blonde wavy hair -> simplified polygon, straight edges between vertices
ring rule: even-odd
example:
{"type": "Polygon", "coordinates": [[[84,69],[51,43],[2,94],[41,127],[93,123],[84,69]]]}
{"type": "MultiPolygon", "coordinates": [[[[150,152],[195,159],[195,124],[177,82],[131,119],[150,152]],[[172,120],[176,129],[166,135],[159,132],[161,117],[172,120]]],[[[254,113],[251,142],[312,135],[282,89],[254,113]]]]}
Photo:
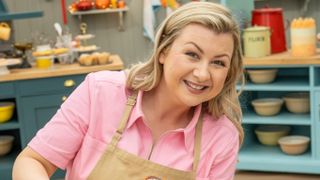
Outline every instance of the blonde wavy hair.
{"type": "Polygon", "coordinates": [[[127,87],[134,90],[138,90],[149,91],[157,86],[162,76],[163,67],[158,60],[161,53],[165,53],[171,46],[174,41],[179,35],[184,27],[192,23],[200,24],[208,28],[217,33],[229,33],[233,36],[234,44],[234,48],[230,66],[224,87],[218,95],[209,101],[204,103],[208,109],[208,112],[214,117],[219,117],[222,115],[226,115],[232,122],[239,132],[240,145],[243,142],[244,134],[241,124],[242,117],[242,113],[238,97],[241,91],[237,92],[236,88],[236,84],[240,79],[243,87],[244,82],[243,73],[243,67],[240,42],[240,31],[237,24],[228,9],[221,5],[208,2],[191,2],[182,6],[169,15],[161,24],[156,34],[154,45],[154,50],[149,60],[144,63],[140,63],[133,66],[129,69],[127,81],[127,87]]]}

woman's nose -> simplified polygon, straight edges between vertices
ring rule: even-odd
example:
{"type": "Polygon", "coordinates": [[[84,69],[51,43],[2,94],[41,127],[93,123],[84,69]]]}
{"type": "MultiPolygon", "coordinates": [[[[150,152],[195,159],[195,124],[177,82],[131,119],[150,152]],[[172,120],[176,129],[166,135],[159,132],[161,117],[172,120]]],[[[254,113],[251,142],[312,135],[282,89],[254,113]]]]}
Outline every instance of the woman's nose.
{"type": "Polygon", "coordinates": [[[194,69],[193,74],[200,82],[203,82],[209,79],[210,79],[210,73],[208,67],[209,66],[205,64],[201,64],[203,65],[200,65],[194,69]]]}

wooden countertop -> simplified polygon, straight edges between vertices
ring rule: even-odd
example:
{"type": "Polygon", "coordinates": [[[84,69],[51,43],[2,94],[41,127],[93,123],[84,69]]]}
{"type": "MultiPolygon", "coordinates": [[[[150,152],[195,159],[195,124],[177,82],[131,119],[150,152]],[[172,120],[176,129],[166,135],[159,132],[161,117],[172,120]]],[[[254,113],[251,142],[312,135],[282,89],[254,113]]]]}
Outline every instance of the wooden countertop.
{"type": "Polygon", "coordinates": [[[81,64],[76,63],[68,65],[57,64],[56,63],[52,69],[39,69],[34,67],[26,69],[10,69],[11,74],[1,75],[0,76],[0,82],[11,81],[42,78],[53,77],[69,75],[83,74],[102,70],[120,70],[124,68],[123,62],[122,62],[121,58],[117,55],[112,55],[110,58],[112,59],[112,63],[104,65],[84,66],[79,65],[81,64]]]}
{"type": "Polygon", "coordinates": [[[295,57],[291,56],[290,52],[288,51],[281,53],[273,54],[269,56],[257,58],[252,58],[244,57],[244,65],[247,66],[282,66],[293,65],[291,66],[298,65],[320,65],[320,49],[318,49],[316,55],[308,57],[295,57]]]}

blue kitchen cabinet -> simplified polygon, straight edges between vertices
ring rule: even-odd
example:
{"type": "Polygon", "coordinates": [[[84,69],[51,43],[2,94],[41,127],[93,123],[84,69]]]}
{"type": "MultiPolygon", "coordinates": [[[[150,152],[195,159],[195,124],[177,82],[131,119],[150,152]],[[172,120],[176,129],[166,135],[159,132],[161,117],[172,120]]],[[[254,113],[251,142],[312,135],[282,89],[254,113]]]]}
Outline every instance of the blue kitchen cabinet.
{"type": "Polygon", "coordinates": [[[25,147],[30,140],[35,136],[37,131],[40,129],[49,121],[59,108],[63,101],[62,98],[63,97],[67,95],[64,93],[59,93],[57,94],[50,94],[46,95],[34,96],[22,97],[20,102],[23,108],[22,117],[23,115],[22,126],[23,126],[25,130],[23,142],[23,147],[25,147]]]}
{"type": "MultiPolygon", "coordinates": [[[[57,94],[50,94],[46,95],[34,96],[22,97],[20,102],[23,108],[22,116],[24,117],[24,121],[23,119],[22,124],[25,130],[25,133],[23,137],[23,147],[25,147],[30,140],[34,137],[38,130],[42,128],[51,118],[56,112],[59,108],[63,101],[62,98],[66,96],[66,94],[64,93],[59,93],[57,94]]],[[[53,175],[53,179],[57,178],[61,178],[65,177],[63,172],[59,170],[53,175]]]]}
{"type": "Polygon", "coordinates": [[[255,66],[245,67],[250,69],[260,68],[264,69],[271,68],[276,68],[279,70],[275,81],[268,84],[254,84],[247,80],[244,91],[240,99],[243,111],[243,125],[245,133],[245,139],[240,151],[237,169],[242,170],[264,171],[277,172],[307,173],[316,174],[320,174],[320,123],[319,119],[320,91],[320,67],[311,65],[284,65],[280,66],[271,65],[269,66],[255,66]],[[260,124],[267,125],[289,125],[291,129],[290,135],[302,135],[310,137],[311,140],[309,149],[303,154],[294,156],[283,153],[279,146],[266,146],[259,143],[254,132],[255,128],[260,124]],[[310,95],[310,113],[302,114],[297,114],[291,113],[283,106],[281,111],[278,115],[272,116],[260,116],[255,113],[251,104],[252,99],[261,98],[276,97],[281,98],[286,94],[293,92],[308,92],[310,95]]]}
{"type": "MultiPolygon", "coordinates": [[[[0,124],[0,134],[10,134],[15,136],[14,146],[12,152],[7,155],[0,157],[0,168],[1,180],[10,180],[11,178],[12,167],[15,159],[18,154],[28,143],[40,128],[41,128],[48,122],[71,92],[84,80],[85,74],[75,75],[45,78],[7,82],[0,82],[0,101],[13,101],[16,105],[14,116],[10,121],[0,124]]],[[[52,179],[64,178],[64,171],[59,170],[53,175],[52,179]]]]}

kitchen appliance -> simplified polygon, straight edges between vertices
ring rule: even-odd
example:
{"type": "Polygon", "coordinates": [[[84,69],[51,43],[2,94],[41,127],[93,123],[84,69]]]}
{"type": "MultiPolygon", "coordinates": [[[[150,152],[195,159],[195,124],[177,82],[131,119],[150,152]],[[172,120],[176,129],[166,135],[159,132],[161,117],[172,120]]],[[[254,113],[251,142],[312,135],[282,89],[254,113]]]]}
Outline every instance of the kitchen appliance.
{"type": "Polygon", "coordinates": [[[286,41],[284,24],[283,17],[283,12],[282,8],[273,8],[265,7],[267,8],[262,8],[253,10],[252,13],[252,22],[251,22],[253,26],[266,26],[270,27],[271,31],[271,53],[279,53],[287,50],[286,45],[286,41]]]}

